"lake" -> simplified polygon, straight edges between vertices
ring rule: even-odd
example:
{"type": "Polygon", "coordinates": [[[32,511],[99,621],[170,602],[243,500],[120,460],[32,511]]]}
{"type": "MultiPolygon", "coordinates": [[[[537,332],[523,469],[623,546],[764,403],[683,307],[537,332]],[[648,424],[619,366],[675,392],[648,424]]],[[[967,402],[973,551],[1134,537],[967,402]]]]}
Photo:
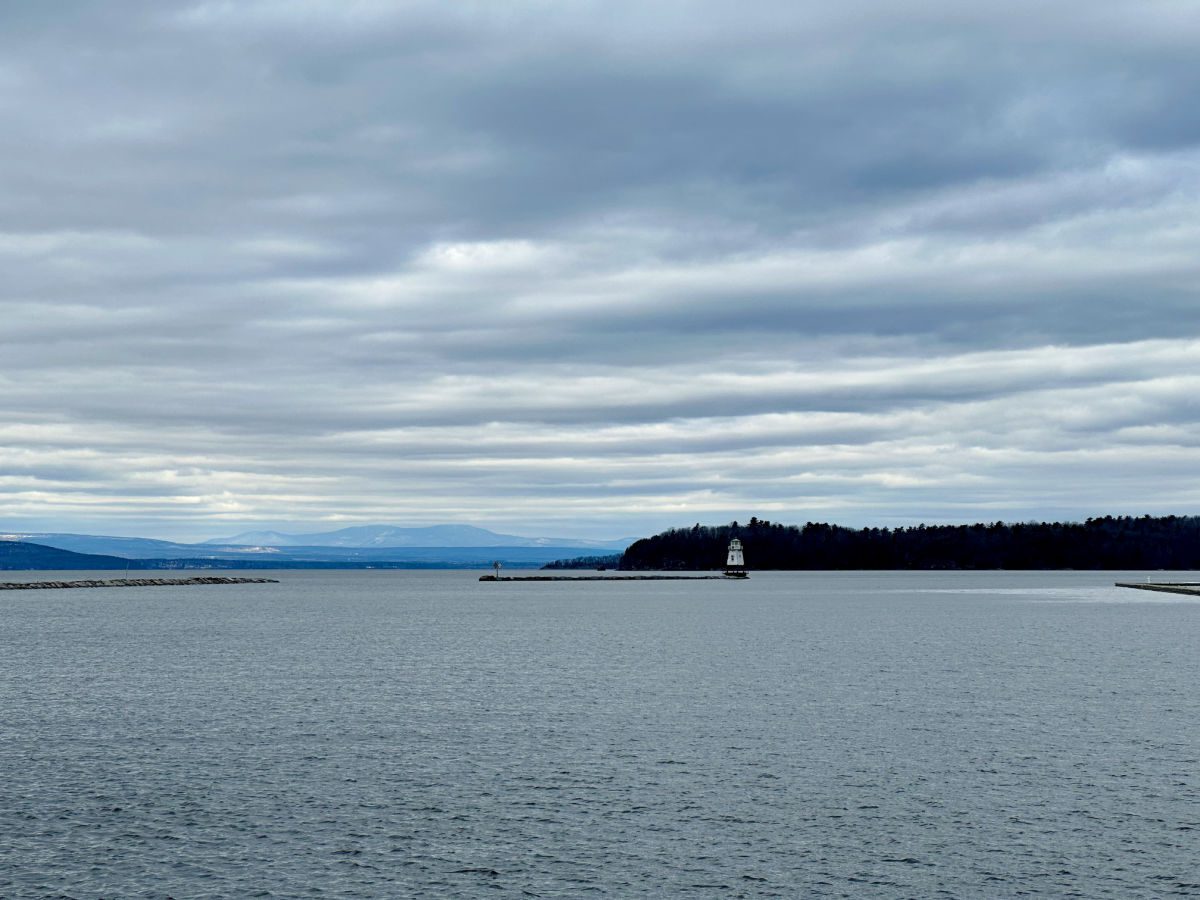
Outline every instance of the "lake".
{"type": "MultiPolygon", "coordinates": [[[[284,572],[279,584],[0,593],[0,887],[1,897],[759,897],[1200,896],[1200,599],[1114,588],[1114,580],[1144,580],[1147,573],[754,573],[747,582],[479,583],[478,572],[284,572]]],[[[1194,573],[1154,573],[1156,580],[1195,580],[1194,573]]],[[[64,573],[21,573],[50,581],[64,573]]]]}

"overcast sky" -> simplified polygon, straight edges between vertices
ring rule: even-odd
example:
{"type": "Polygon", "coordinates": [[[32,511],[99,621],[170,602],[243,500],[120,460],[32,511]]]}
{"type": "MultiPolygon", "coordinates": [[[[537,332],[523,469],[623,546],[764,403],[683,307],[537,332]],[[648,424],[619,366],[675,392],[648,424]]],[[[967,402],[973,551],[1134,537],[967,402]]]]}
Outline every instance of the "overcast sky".
{"type": "Polygon", "coordinates": [[[1200,8],[1191,0],[806,2],[507,0],[503,2],[0,0],[0,527],[201,539],[261,526],[323,530],[343,524],[467,522],[517,533],[615,537],[738,518],[882,525],[1200,512],[1200,8]]]}

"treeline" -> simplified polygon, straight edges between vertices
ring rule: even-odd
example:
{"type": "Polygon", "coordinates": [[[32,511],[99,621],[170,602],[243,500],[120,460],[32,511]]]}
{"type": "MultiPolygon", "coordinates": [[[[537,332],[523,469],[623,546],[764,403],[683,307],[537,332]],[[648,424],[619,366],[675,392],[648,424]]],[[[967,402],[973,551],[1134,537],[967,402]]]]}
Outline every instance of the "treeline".
{"type": "Polygon", "coordinates": [[[621,553],[595,556],[585,556],[568,559],[553,561],[540,567],[544,569],[557,569],[561,570],[574,569],[617,569],[621,562],[621,553]]]}
{"type": "Polygon", "coordinates": [[[822,523],[788,526],[752,518],[749,523],[674,529],[633,543],[620,558],[621,570],[716,570],[724,567],[727,545],[733,536],[742,539],[748,568],[794,570],[863,569],[1200,569],[1200,517],[1104,517],[1077,523],[1003,523],[854,529],[822,523]]]}

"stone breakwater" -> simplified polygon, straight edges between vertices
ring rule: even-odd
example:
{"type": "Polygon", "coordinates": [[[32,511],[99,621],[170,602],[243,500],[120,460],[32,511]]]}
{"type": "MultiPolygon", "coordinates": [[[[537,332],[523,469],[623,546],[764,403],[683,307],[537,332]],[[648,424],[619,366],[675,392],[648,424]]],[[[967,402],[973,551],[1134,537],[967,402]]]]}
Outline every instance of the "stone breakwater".
{"type": "Polygon", "coordinates": [[[1174,582],[1154,583],[1150,582],[1142,583],[1116,582],[1114,586],[1150,591],[1164,592],[1195,596],[1200,596],[1200,582],[1174,582]]]}
{"type": "Polygon", "coordinates": [[[278,579],[210,576],[199,576],[184,578],[128,578],[97,580],[13,582],[0,582],[0,590],[53,589],[159,586],[267,583],[278,583],[278,579]]]}
{"type": "Polygon", "coordinates": [[[545,582],[554,581],[652,581],[675,580],[726,580],[724,575],[612,575],[554,576],[502,576],[498,578],[494,575],[484,575],[479,578],[480,582],[487,581],[516,582],[535,581],[545,582]]]}

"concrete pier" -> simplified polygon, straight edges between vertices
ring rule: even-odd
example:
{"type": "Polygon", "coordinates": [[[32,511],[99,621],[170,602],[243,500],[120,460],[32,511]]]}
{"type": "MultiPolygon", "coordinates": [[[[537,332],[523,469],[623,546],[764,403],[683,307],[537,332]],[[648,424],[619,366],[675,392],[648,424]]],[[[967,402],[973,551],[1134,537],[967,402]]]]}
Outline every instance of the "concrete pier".
{"type": "Polygon", "coordinates": [[[198,576],[185,578],[127,578],[96,580],[58,581],[6,582],[0,582],[0,590],[57,589],[124,587],[229,584],[270,583],[279,583],[277,579],[215,576],[198,576]]]}
{"type": "Polygon", "coordinates": [[[1115,586],[1142,590],[1164,592],[1195,596],[1200,596],[1200,582],[1160,583],[1145,582],[1141,583],[1117,582],[1115,586]]]}

